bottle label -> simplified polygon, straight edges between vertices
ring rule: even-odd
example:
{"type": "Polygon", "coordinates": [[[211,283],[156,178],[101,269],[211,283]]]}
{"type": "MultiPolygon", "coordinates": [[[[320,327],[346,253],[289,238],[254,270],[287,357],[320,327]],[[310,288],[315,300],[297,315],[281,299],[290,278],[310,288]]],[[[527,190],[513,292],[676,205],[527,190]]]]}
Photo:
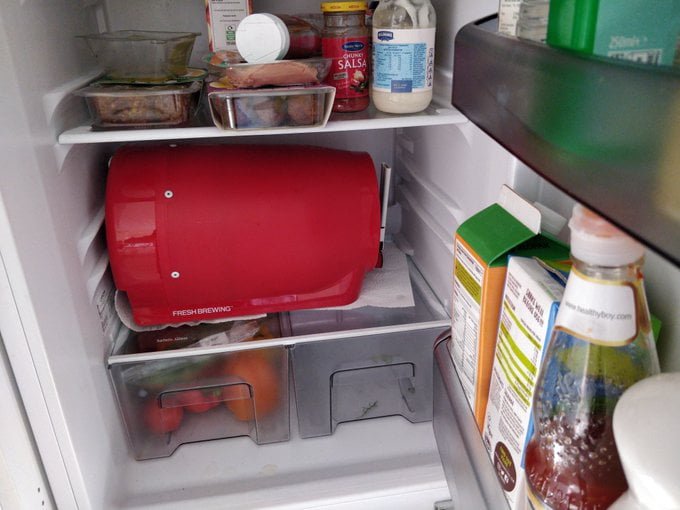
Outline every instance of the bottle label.
{"type": "Polygon", "coordinates": [[[636,306],[636,296],[637,290],[634,284],[626,281],[604,281],[588,277],[572,268],[555,323],[555,329],[560,329],[572,335],[592,343],[616,346],[626,345],[635,339],[638,329],[636,306]]]}
{"type": "Polygon", "coordinates": [[[322,38],[322,53],[325,58],[332,58],[331,68],[326,82],[336,88],[336,99],[342,99],[364,97],[369,95],[368,84],[369,77],[368,68],[370,41],[368,36],[341,38],[322,38]]]}
{"type": "Polygon", "coordinates": [[[421,92],[431,90],[433,83],[434,61],[435,28],[417,29],[384,29],[373,28],[373,89],[394,93],[402,93],[421,92]]]}

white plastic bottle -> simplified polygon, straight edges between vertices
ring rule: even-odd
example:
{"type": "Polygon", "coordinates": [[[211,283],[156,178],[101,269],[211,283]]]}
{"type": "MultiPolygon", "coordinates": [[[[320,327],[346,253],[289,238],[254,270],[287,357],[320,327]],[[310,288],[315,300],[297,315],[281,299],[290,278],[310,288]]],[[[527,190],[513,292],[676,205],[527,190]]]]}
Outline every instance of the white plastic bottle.
{"type": "Polygon", "coordinates": [[[424,110],[431,102],[434,67],[434,52],[436,21],[436,13],[429,0],[381,0],[373,15],[372,26],[373,61],[371,87],[371,98],[374,105],[378,110],[388,113],[415,113],[424,110]]]}

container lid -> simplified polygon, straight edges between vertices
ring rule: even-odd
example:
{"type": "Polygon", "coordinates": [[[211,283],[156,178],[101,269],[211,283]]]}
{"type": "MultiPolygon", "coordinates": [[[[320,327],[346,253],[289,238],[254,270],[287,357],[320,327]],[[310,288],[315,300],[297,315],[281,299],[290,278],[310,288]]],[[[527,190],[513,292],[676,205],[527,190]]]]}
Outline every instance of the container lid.
{"type": "Polygon", "coordinates": [[[321,12],[345,12],[362,11],[366,11],[368,7],[367,2],[359,1],[352,1],[348,2],[325,2],[321,3],[321,12]]]}
{"type": "Polygon", "coordinates": [[[176,32],[162,31],[140,30],[121,30],[119,31],[114,31],[76,36],[80,38],[92,40],[104,40],[127,41],[133,42],[140,41],[146,41],[163,42],[180,40],[189,38],[193,40],[201,34],[197,32],[176,32]]]}
{"type": "Polygon", "coordinates": [[[569,222],[569,226],[571,230],[571,253],[577,259],[587,263],[601,266],[610,267],[629,264],[641,259],[644,254],[644,247],[632,238],[595,213],[577,203],[573,209],[572,216],[569,222]]]}
{"type": "Polygon", "coordinates": [[[680,437],[677,426],[680,421],[680,374],[679,372],[658,374],[638,382],[625,391],[616,406],[613,417],[613,430],[619,455],[629,487],[628,497],[616,502],[612,508],[623,509],[635,508],[652,510],[680,508],[680,485],[678,481],[678,473],[680,469],[680,437]]]}
{"type": "Polygon", "coordinates": [[[257,13],[245,17],[238,25],[235,36],[235,42],[238,51],[245,61],[252,63],[271,62],[285,58],[290,46],[290,35],[284,22],[279,18],[271,14],[263,13],[257,13]]]}
{"type": "Polygon", "coordinates": [[[210,97],[234,98],[241,97],[255,97],[270,98],[274,99],[280,97],[294,95],[323,95],[334,91],[335,87],[320,84],[316,85],[306,85],[278,86],[255,88],[241,88],[235,89],[223,84],[218,81],[208,83],[206,91],[210,97]]]}
{"type": "Polygon", "coordinates": [[[149,85],[158,86],[184,84],[195,82],[202,82],[206,77],[208,73],[205,69],[197,68],[187,68],[186,73],[162,81],[156,80],[151,80],[132,78],[115,78],[105,77],[96,81],[97,84],[110,84],[133,85],[149,85]]]}
{"type": "Polygon", "coordinates": [[[132,97],[176,94],[191,94],[202,90],[202,81],[195,81],[188,84],[187,83],[154,86],[99,83],[95,82],[88,86],[75,91],[75,95],[86,97],[132,97]]]}

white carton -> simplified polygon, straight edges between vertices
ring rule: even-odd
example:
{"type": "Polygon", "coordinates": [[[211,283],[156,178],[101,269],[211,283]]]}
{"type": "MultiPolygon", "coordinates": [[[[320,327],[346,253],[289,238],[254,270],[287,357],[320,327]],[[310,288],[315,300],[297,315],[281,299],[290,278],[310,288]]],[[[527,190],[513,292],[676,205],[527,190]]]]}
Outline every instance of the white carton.
{"type": "Polygon", "coordinates": [[[498,32],[506,35],[515,36],[516,34],[516,28],[519,16],[519,12],[521,0],[500,0],[499,6],[498,23],[498,32]]]}
{"type": "Polygon", "coordinates": [[[205,0],[206,18],[208,27],[209,47],[212,52],[226,50],[239,54],[236,47],[235,36],[236,30],[241,20],[252,13],[252,0],[205,0]]]}
{"type": "Polygon", "coordinates": [[[524,508],[526,498],[524,468],[524,454],[526,443],[531,434],[531,413],[532,401],[541,361],[563,293],[566,280],[558,271],[549,271],[545,264],[535,259],[515,256],[509,259],[503,295],[502,307],[488,399],[483,429],[483,439],[511,509],[524,508]]]}

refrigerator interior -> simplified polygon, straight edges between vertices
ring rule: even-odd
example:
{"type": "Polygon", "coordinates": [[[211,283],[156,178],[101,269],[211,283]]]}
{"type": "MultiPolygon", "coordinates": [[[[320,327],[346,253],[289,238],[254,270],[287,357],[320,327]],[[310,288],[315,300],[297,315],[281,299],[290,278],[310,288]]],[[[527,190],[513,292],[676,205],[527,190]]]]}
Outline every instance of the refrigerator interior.
{"type": "MultiPolygon", "coordinates": [[[[425,508],[450,497],[431,422],[411,423],[398,416],[340,424],[331,436],[302,439],[296,436],[296,410],[291,410],[291,440],[259,447],[248,436],[184,445],[167,458],[139,461],[133,460],[105,363],[115,341],[126,333],[112,310],[113,292],[103,234],[103,202],[107,161],[120,143],[172,140],[182,144],[196,139],[218,143],[299,143],[370,152],[377,167],[385,161],[395,169],[387,236],[412,260],[442,310],[449,310],[453,231],[464,219],[495,200],[501,184],[508,183],[529,199],[542,201],[568,216],[572,200],[535,175],[450,106],[454,33],[465,23],[496,11],[497,2],[433,1],[438,17],[435,102],[425,114],[397,118],[373,113],[333,119],[323,132],[271,134],[261,137],[227,135],[212,128],[89,133],[84,103],[70,93],[98,75],[94,60],[75,35],[113,29],[175,29],[202,32],[193,52],[194,65],[207,50],[202,0],[31,0],[3,4],[0,10],[0,62],[5,70],[0,113],[0,144],[6,162],[1,174],[0,254],[3,264],[0,279],[13,298],[4,303],[0,317],[4,342],[55,505],[60,508],[294,508],[330,505],[334,508],[425,508]]],[[[680,290],[676,268],[650,253],[647,272],[650,307],[664,322],[661,350],[666,370],[680,369],[680,345],[672,305],[680,290]]],[[[254,10],[266,12],[316,12],[318,3],[300,0],[280,4],[271,0],[254,0],[254,10]]],[[[326,341],[322,334],[308,341],[326,341]]],[[[445,327],[445,317],[434,324],[445,327]]]]}

